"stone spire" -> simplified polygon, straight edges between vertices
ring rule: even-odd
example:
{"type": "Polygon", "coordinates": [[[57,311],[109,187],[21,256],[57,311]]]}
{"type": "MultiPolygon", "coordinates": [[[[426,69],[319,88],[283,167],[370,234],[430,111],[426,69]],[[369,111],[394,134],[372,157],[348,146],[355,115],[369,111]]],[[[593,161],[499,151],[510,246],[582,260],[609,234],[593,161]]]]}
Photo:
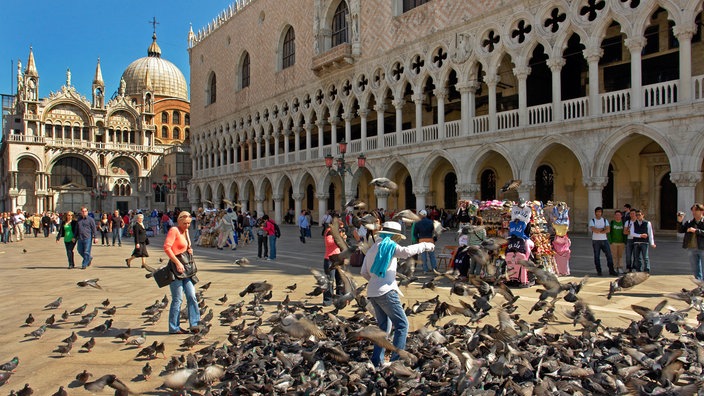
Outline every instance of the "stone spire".
{"type": "Polygon", "coordinates": [[[157,37],[155,32],[152,37],[153,41],[149,47],[148,50],[148,56],[153,57],[157,57],[158,59],[161,55],[161,50],[157,43],[157,37]]]}
{"type": "Polygon", "coordinates": [[[145,74],[144,83],[145,89],[148,91],[152,91],[153,89],[151,80],[149,72],[149,67],[147,66],[145,74]]]}
{"type": "Polygon", "coordinates": [[[195,35],[192,28],[192,24],[191,22],[187,38],[188,44],[188,48],[192,48],[195,44],[195,35]]]}
{"type": "Polygon", "coordinates": [[[30,51],[28,59],[27,66],[25,71],[25,75],[28,76],[38,77],[38,72],[36,66],[32,48],[30,45],[30,51]]]}
{"type": "Polygon", "coordinates": [[[96,68],[93,84],[100,85],[104,85],[104,83],[102,75],[100,60],[100,58],[98,58],[96,68]]]}

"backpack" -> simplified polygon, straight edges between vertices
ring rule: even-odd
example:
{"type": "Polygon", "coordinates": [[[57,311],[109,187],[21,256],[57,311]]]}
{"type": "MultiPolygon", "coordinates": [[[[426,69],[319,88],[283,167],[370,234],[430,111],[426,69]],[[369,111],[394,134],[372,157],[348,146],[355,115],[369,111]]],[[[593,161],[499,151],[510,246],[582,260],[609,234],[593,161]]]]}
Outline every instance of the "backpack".
{"type": "Polygon", "coordinates": [[[276,238],[280,238],[281,234],[281,232],[278,224],[274,223],[275,232],[274,234],[276,238]]]}

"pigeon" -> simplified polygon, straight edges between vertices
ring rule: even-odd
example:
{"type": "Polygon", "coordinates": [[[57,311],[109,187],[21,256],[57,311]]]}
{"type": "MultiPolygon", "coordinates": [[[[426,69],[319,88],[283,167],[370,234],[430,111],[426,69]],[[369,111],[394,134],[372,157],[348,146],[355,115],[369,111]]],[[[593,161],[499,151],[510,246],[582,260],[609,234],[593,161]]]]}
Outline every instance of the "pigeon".
{"type": "Polygon", "coordinates": [[[279,320],[277,328],[295,338],[306,339],[312,336],[318,339],[325,339],[326,337],[325,333],[315,323],[304,317],[297,318],[291,314],[279,320]]]}
{"type": "Polygon", "coordinates": [[[111,300],[107,299],[105,300],[100,304],[102,304],[104,308],[106,308],[110,305],[110,301],[111,300]]]}
{"type": "Polygon", "coordinates": [[[501,187],[501,191],[504,192],[508,192],[508,191],[517,189],[521,184],[521,180],[516,179],[512,179],[507,182],[501,187]]]}
{"type": "Polygon", "coordinates": [[[45,324],[43,325],[42,325],[37,329],[27,334],[25,334],[25,337],[32,337],[35,339],[39,339],[44,333],[47,327],[47,325],[45,324]]]}
{"type": "Polygon", "coordinates": [[[14,373],[9,371],[8,372],[4,372],[0,373],[0,386],[3,385],[8,382],[10,378],[14,373]]]}
{"type": "Polygon", "coordinates": [[[70,316],[69,312],[66,309],[63,314],[61,316],[61,320],[65,322],[66,321],[67,321],[70,316]]]}
{"type": "Polygon", "coordinates": [[[63,344],[58,346],[54,351],[59,353],[63,356],[64,355],[70,355],[70,352],[73,346],[73,342],[68,342],[70,343],[63,344]]]}
{"type": "Polygon", "coordinates": [[[211,285],[212,282],[208,282],[206,283],[201,286],[200,287],[201,290],[204,291],[208,290],[211,285]]]}
{"type": "Polygon", "coordinates": [[[53,394],[51,395],[54,396],[68,396],[68,392],[65,390],[63,386],[60,386],[57,391],[53,394]]]}
{"type": "Polygon", "coordinates": [[[249,259],[245,257],[241,257],[243,258],[236,259],[233,264],[235,264],[241,267],[244,267],[249,265],[250,263],[249,259]]]}
{"type": "Polygon", "coordinates": [[[91,279],[87,279],[82,281],[77,282],[78,287],[88,287],[86,286],[92,287],[98,289],[102,289],[102,287],[98,284],[99,278],[95,278],[91,279]]]}
{"type": "Polygon", "coordinates": [[[55,319],[55,314],[53,314],[45,320],[45,324],[48,326],[53,326],[56,320],[55,319]]]}
{"type": "Polygon", "coordinates": [[[71,315],[78,315],[83,313],[87,307],[87,303],[75,309],[70,312],[71,315]]]}
{"type": "Polygon", "coordinates": [[[380,178],[376,178],[371,180],[370,184],[372,184],[377,188],[384,189],[388,191],[392,190],[396,190],[398,187],[398,185],[387,178],[381,177],[380,178]]]}
{"type": "Polygon", "coordinates": [[[113,319],[108,319],[102,324],[92,329],[91,328],[91,332],[98,333],[102,334],[108,330],[112,327],[113,319]]]}
{"type": "Polygon", "coordinates": [[[143,332],[141,336],[137,336],[126,342],[130,345],[136,345],[134,346],[141,347],[146,341],[146,333],[143,332]]]}
{"type": "Polygon", "coordinates": [[[225,304],[228,300],[228,298],[227,294],[225,294],[220,298],[217,300],[220,301],[221,304],[225,304]]]}
{"type": "Polygon", "coordinates": [[[366,203],[363,202],[357,199],[352,199],[345,204],[345,207],[350,207],[354,209],[363,209],[366,207],[366,203]]]}
{"type": "Polygon", "coordinates": [[[611,299],[614,293],[621,290],[631,288],[642,283],[648,279],[650,275],[648,272],[630,272],[620,276],[614,281],[610,283],[610,288],[606,299],[611,299]]]}
{"type": "Polygon", "coordinates": [[[115,315],[117,308],[118,307],[114,306],[110,308],[105,310],[104,313],[106,315],[110,316],[115,315]]]}
{"type": "Polygon", "coordinates": [[[420,220],[419,216],[409,209],[404,209],[394,214],[391,220],[396,221],[401,223],[410,224],[414,223],[420,220]]]}
{"type": "Polygon", "coordinates": [[[296,290],[297,286],[297,285],[295,282],[294,284],[287,286],[286,285],[286,289],[290,292],[292,292],[296,290]]]}
{"type": "Polygon", "coordinates": [[[106,385],[116,390],[121,392],[121,394],[134,394],[116,375],[112,374],[108,374],[101,377],[94,381],[85,383],[84,386],[85,389],[91,392],[95,392],[102,391],[106,385]]]}
{"type": "Polygon", "coordinates": [[[139,351],[136,357],[138,358],[141,357],[145,357],[149,359],[154,358],[156,354],[156,347],[159,343],[155,340],[152,344],[144,348],[139,351]]]}
{"type": "Polygon", "coordinates": [[[74,342],[78,339],[78,335],[74,332],[76,331],[72,331],[71,335],[66,338],[62,340],[62,342],[67,343],[72,343],[74,342]]]}
{"type": "Polygon", "coordinates": [[[92,348],[95,346],[96,342],[94,337],[91,337],[88,341],[83,344],[81,348],[85,349],[88,351],[86,352],[91,352],[92,348]]]}
{"type": "Polygon", "coordinates": [[[81,384],[85,384],[93,375],[93,374],[84,370],[84,371],[76,375],[75,379],[81,383],[81,384]]]}
{"type": "Polygon", "coordinates": [[[149,362],[146,362],[145,366],[142,367],[142,375],[145,380],[150,379],[148,378],[152,375],[153,369],[150,365],[149,362]]]}
{"type": "Polygon", "coordinates": [[[173,390],[180,390],[184,389],[188,390],[193,389],[203,389],[209,386],[224,375],[225,371],[221,367],[212,365],[200,371],[196,369],[188,368],[179,370],[169,375],[165,380],[162,386],[173,390]]]}
{"type": "Polygon", "coordinates": [[[32,314],[30,312],[28,316],[25,320],[25,326],[30,326],[35,320],[32,314]]]}
{"type": "Polygon", "coordinates": [[[14,372],[17,367],[19,363],[19,358],[16,356],[9,361],[1,365],[0,366],[0,371],[9,371],[14,372]]]}
{"type": "Polygon", "coordinates": [[[44,306],[44,308],[52,309],[56,309],[57,308],[61,305],[62,301],[62,297],[58,297],[56,300],[44,306]]]}
{"type": "Polygon", "coordinates": [[[22,254],[26,254],[27,252],[27,250],[23,248],[22,252],[24,253],[22,254]]]}
{"type": "Polygon", "coordinates": [[[273,286],[266,281],[260,282],[253,282],[248,285],[243,291],[239,293],[239,296],[242,297],[249,293],[264,293],[268,291],[272,290],[273,286]]]}
{"type": "Polygon", "coordinates": [[[32,388],[30,387],[28,383],[26,383],[24,387],[18,391],[17,392],[17,396],[29,396],[33,394],[34,392],[32,388]]]}

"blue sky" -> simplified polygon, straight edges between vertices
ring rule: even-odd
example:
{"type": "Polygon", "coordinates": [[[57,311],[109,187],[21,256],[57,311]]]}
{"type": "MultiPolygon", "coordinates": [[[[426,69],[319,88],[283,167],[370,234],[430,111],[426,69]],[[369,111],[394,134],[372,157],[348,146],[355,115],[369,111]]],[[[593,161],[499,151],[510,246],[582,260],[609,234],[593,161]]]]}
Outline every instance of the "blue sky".
{"type": "Polygon", "coordinates": [[[195,33],[233,2],[229,0],[216,0],[196,1],[192,0],[146,1],[125,0],[121,1],[107,0],[102,2],[83,0],[38,0],[29,7],[27,2],[0,0],[0,12],[4,17],[0,27],[2,34],[0,41],[0,93],[10,93],[11,87],[16,88],[16,66],[18,58],[22,61],[23,70],[26,65],[30,44],[33,48],[39,74],[40,97],[45,97],[65,84],[67,67],[71,69],[72,84],[82,94],[90,98],[91,86],[97,60],[99,56],[108,97],[117,90],[122,72],[133,61],[147,55],[147,49],[151,42],[152,26],[149,22],[155,16],[157,20],[157,41],[162,51],[162,57],[174,63],[184,74],[189,82],[189,64],[187,48],[187,35],[191,22],[195,33]]]}

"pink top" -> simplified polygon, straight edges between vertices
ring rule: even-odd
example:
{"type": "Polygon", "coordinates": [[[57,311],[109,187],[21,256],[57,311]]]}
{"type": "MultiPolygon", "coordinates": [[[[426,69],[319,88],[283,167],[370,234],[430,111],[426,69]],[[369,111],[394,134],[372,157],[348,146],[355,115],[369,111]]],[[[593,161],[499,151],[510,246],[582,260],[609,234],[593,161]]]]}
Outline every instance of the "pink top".
{"type": "Polygon", "coordinates": [[[267,234],[267,235],[271,236],[275,235],[275,229],[274,224],[271,219],[270,219],[266,221],[262,228],[267,234]]]}
{"type": "Polygon", "coordinates": [[[340,253],[340,249],[335,242],[333,237],[330,232],[330,229],[328,228],[325,233],[324,241],[325,243],[325,254],[324,259],[329,259],[330,255],[338,254],[340,253]]]}
{"type": "Polygon", "coordinates": [[[188,249],[188,242],[186,234],[181,234],[178,227],[171,227],[168,232],[165,238],[164,247],[164,251],[168,254],[170,250],[174,256],[180,254],[184,252],[188,249]]]}

